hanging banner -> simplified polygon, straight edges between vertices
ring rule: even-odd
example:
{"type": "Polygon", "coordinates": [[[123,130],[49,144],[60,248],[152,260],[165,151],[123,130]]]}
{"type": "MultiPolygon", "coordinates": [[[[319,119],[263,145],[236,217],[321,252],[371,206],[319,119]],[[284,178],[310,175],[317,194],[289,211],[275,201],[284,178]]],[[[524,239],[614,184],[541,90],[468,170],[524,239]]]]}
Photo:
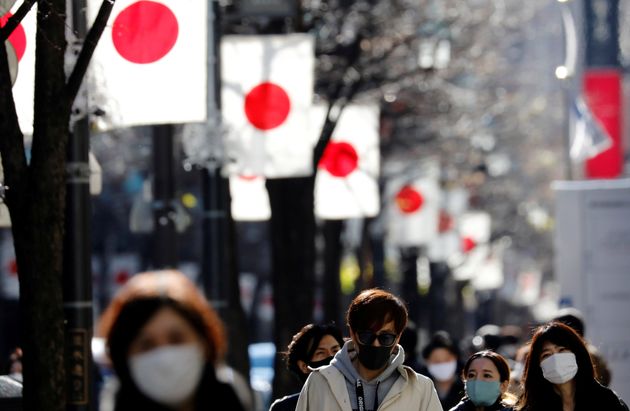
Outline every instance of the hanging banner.
{"type": "MultiPolygon", "coordinates": [[[[93,127],[102,130],[140,125],[201,122],[206,120],[207,90],[207,2],[195,0],[116,0],[110,19],[95,50],[87,75],[90,114],[101,111],[102,115],[91,117],[93,127]]],[[[89,0],[87,10],[89,24],[95,19],[102,0],[89,0]]]]}
{"type": "Polygon", "coordinates": [[[441,192],[437,179],[429,177],[423,177],[409,181],[405,178],[400,178],[393,181],[388,185],[386,193],[388,223],[388,235],[392,243],[402,247],[427,245],[437,237],[439,226],[439,213],[441,201],[441,192]]]}
{"type": "MultiPolygon", "coordinates": [[[[379,108],[374,105],[350,105],[343,110],[330,140],[319,163],[315,183],[315,214],[321,219],[344,219],[376,216],[380,208],[380,202],[378,182],[379,166],[379,108]]],[[[325,114],[325,107],[316,107],[317,115],[322,119],[318,123],[323,125],[325,114]]],[[[315,128],[318,136],[322,126],[315,128]]]]}
{"type": "Polygon", "coordinates": [[[225,145],[228,157],[232,160],[225,168],[229,175],[255,175],[271,178],[295,177],[312,175],[312,129],[310,125],[310,112],[313,96],[314,72],[314,40],[312,36],[304,34],[249,36],[240,35],[224,36],[221,43],[222,111],[224,124],[228,130],[225,145]]]}
{"type": "Polygon", "coordinates": [[[232,216],[235,221],[260,221],[269,220],[271,216],[271,212],[268,195],[265,184],[265,178],[258,176],[230,176],[229,180],[231,199],[231,212],[232,216]]]}
{"type": "Polygon", "coordinates": [[[622,113],[622,96],[621,71],[612,69],[590,69],[584,72],[584,90],[586,102],[589,108],[610,137],[610,147],[594,157],[586,160],[585,173],[588,178],[617,178],[623,173],[624,163],[624,150],[621,133],[622,113]]]}
{"type": "MultiPolygon", "coordinates": [[[[17,73],[13,87],[13,96],[15,103],[20,128],[23,134],[32,135],[33,131],[34,82],[35,74],[35,41],[36,27],[37,5],[35,4],[8,38],[7,42],[13,51],[17,61],[17,73]]],[[[0,26],[4,26],[9,17],[14,14],[23,2],[19,2],[0,18],[0,26]]]]}

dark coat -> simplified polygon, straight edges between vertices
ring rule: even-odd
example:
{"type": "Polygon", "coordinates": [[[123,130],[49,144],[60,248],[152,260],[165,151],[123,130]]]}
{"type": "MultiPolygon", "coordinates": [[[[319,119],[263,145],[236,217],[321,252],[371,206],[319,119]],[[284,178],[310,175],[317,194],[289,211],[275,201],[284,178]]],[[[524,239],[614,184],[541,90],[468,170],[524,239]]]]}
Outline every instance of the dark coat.
{"type": "MultiPolygon", "coordinates": [[[[457,405],[450,409],[450,411],[475,411],[475,405],[468,397],[464,397],[464,399],[457,405]]],[[[512,407],[501,403],[502,402],[498,401],[491,406],[483,408],[486,411],[512,411],[513,409],[512,407]]]]}
{"type": "MultiPolygon", "coordinates": [[[[610,389],[601,385],[594,379],[591,384],[585,387],[578,388],[575,400],[576,406],[575,411],[591,411],[595,410],[618,411],[628,411],[626,404],[610,389]]],[[[559,395],[553,393],[545,397],[546,404],[542,407],[535,407],[527,406],[523,407],[523,411],[562,411],[562,401],[559,395]]]]}
{"type": "Polygon", "coordinates": [[[273,402],[269,410],[270,411],[295,411],[299,397],[300,393],[296,393],[276,400],[273,402]]]}

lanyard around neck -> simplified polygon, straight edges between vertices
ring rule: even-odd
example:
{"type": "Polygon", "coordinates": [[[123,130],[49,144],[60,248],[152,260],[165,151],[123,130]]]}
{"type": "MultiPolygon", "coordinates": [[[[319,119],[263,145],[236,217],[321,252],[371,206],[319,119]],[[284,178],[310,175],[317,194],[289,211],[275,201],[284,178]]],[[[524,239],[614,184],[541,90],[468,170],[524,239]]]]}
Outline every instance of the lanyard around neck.
{"type": "MultiPolygon", "coordinates": [[[[365,399],[363,387],[363,384],[360,379],[357,379],[355,384],[356,392],[357,399],[358,411],[365,411],[365,399]]],[[[374,411],[376,411],[378,402],[378,383],[377,385],[375,393],[374,405],[372,409],[374,411]]]]}

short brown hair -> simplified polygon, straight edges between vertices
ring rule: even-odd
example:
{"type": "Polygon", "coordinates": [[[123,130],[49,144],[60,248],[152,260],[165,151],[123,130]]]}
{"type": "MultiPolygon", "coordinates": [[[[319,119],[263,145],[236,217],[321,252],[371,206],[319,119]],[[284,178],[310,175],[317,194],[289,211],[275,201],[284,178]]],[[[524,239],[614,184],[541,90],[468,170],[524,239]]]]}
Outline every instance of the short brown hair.
{"type": "Polygon", "coordinates": [[[375,331],[379,329],[386,323],[390,321],[394,322],[396,334],[400,334],[407,324],[408,318],[408,312],[406,306],[401,299],[389,292],[376,288],[372,288],[363,291],[354,298],[347,311],[346,318],[347,324],[353,331],[364,330],[371,330],[375,331]]]}
{"type": "Polygon", "coordinates": [[[225,333],[222,321],[193,282],[182,273],[175,270],[160,270],[136,274],[130,280],[117,294],[103,313],[98,324],[97,334],[107,339],[110,358],[116,371],[124,375],[128,373],[126,356],[129,346],[143,325],[162,307],[172,308],[189,322],[207,345],[208,361],[214,363],[223,357],[226,348],[225,333]]]}

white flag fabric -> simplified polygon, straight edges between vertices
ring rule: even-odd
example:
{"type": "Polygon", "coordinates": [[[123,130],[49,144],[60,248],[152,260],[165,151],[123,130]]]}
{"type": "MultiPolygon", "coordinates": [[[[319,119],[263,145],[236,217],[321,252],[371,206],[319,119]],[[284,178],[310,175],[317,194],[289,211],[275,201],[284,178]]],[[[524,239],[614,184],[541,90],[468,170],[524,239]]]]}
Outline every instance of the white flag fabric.
{"type": "Polygon", "coordinates": [[[238,35],[224,36],[221,43],[222,109],[224,124],[228,130],[225,142],[228,157],[232,160],[225,168],[229,175],[259,175],[272,178],[307,176],[312,174],[312,133],[309,126],[310,107],[312,103],[314,78],[314,40],[311,35],[303,34],[252,36],[238,35]]]}
{"type": "Polygon", "coordinates": [[[441,201],[441,191],[437,179],[430,177],[423,177],[409,182],[402,179],[394,180],[389,184],[386,192],[389,211],[388,216],[388,235],[392,243],[401,246],[419,246],[426,245],[437,237],[439,224],[439,213],[441,201]]]}
{"type": "MultiPolygon", "coordinates": [[[[372,217],[378,214],[380,207],[379,189],[377,180],[379,172],[379,108],[374,105],[349,105],[342,111],[332,136],[319,163],[315,183],[315,212],[317,217],[325,219],[344,219],[366,217],[372,217]]],[[[325,114],[325,107],[314,107],[320,119],[318,123],[323,125],[325,114]]],[[[320,126],[315,129],[318,135],[321,130],[320,126]]]]}
{"type": "MultiPolygon", "coordinates": [[[[35,44],[36,26],[37,6],[36,3],[9,37],[8,41],[12,46],[18,61],[17,77],[12,89],[19,123],[22,133],[28,135],[32,135],[33,131],[34,82],[35,58],[35,44]]],[[[2,17],[0,25],[4,25],[9,16],[16,12],[22,2],[19,2],[12,7],[11,11],[2,17]]]]}
{"type": "Polygon", "coordinates": [[[266,189],[264,177],[256,176],[230,176],[229,180],[231,199],[231,211],[233,219],[237,221],[262,221],[270,219],[271,213],[268,194],[266,189]]]}
{"type": "MultiPolygon", "coordinates": [[[[207,2],[196,0],[116,0],[108,24],[95,50],[87,77],[90,114],[97,110],[104,111],[104,115],[92,117],[93,125],[100,130],[140,125],[197,122],[205,121],[207,100],[207,2]]],[[[88,21],[92,22],[96,16],[102,0],[88,0],[88,21]]]]}
{"type": "Polygon", "coordinates": [[[458,223],[458,229],[460,237],[460,262],[453,271],[454,278],[459,281],[468,280],[474,278],[479,272],[486,262],[490,254],[491,247],[489,243],[491,234],[491,218],[488,213],[481,211],[468,211],[461,216],[458,223]]]}
{"type": "Polygon", "coordinates": [[[575,161],[583,161],[594,157],[612,146],[612,139],[605,130],[605,129],[591,112],[587,105],[581,97],[575,98],[571,107],[571,133],[572,137],[570,149],[570,157],[575,161]]]}
{"type": "Polygon", "coordinates": [[[427,255],[431,261],[440,262],[448,262],[455,257],[456,259],[461,251],[461,244],[460,235],[457,228],[460,216],[467,210],[469,201],[469,191],[462,187],[453,187],[443,191],[442,200],[442,207],[439,213],[438,235],[427,245],[427,255]]]}

